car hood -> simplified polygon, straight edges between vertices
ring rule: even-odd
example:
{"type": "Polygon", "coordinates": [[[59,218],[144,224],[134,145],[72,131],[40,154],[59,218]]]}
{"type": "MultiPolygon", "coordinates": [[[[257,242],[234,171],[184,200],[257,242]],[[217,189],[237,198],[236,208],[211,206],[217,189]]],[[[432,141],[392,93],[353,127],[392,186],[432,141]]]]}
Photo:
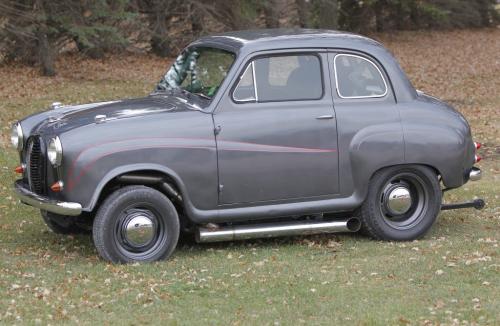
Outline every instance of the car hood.
{"type": "Polygon", "coordinates": [[[96,116],[100,118],[99,123],[111,122],[118,119],[139,118],[147,115],[163,113],[168,113],[191,110],[201,111],[202,109],[199,103],[181,96],[171,95],[160,95],[156,94],[141,98],[87,104],[70,106],[60,106],[55,109],[36,114],[27,118],[22,122],[23,128],[30,129],[30,133],[47,134],[57,134],[86,125],[97,123],[96,116]]]}

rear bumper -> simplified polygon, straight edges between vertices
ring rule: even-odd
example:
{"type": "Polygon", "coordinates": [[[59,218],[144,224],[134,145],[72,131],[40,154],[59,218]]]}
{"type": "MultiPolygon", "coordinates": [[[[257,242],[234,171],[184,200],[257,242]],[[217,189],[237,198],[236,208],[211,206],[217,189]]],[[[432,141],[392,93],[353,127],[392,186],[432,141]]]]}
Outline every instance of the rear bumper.
{"type": "Polygon", "coordinates": [[[480,169],[476,167],[472,167],[471,171],[469,173],[469,180],[472,181],[477,181],[481,179],[482,178],[482,174],[481,169],[480,169]]]}
{"type": "Polygon", "coordinates": [[[14,189],[17,196],[19,197],[20,201],[28,205],[50,212],[61,215],[76,216],[80,215],[82,212],[82,206],[78,203],[57,201],[44,196],[39,195],[33,192],[26,188],[22,180],[17,180],[14,184],[14,189]]]}

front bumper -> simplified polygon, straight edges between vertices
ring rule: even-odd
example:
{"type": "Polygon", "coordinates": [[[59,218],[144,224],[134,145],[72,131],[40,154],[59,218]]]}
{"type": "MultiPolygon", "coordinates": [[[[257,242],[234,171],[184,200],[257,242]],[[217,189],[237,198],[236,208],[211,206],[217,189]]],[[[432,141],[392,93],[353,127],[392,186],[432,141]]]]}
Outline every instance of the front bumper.
{"type": "Polygon", "coordinates": [[[82,212],[82,208],[81,204],[77,203],[69,202],[63,202],[51,199],[47,197],[42,196],[35,193],[26,188],[22,180],[17,180],[14,185],[14,189],[16,194],[22,202],[28,205],[50,212],[61,215],[76,216],[80,215],[82,212]]]}

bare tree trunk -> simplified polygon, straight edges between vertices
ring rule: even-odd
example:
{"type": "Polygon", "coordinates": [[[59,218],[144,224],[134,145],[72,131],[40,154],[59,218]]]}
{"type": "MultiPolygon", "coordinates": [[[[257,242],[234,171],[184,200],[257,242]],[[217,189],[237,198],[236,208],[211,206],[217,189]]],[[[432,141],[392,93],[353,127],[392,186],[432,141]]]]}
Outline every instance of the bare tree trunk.
{"type": "Polygon", "coordinates": [[[152,33],[150,44],[151,44],[151,49],[153,53],[161,57],[168,57],[171,52],[170,41],[168,34],[167,21],[168,18],[167,13],[168,1],[154,0],[152,4],[151,9],[148,13],[148,16],[152,33]]]}
{"type": "Polygon", "coordinates": [[[280,25],[291,27],[300,27],[300,23],[299,12],[296,0],[276,0],[279,4],[279,12],[281,13],[280,18],[280,25]]]}
{"type": "Polygon", "coordinates": [[[328,29],[336,29],[338,26],[338,0],[314,0],[313,3],[317,9],[317,13],[318,27],[328,29]]]}
{"type": "Polygon", "coordinates": [[[43,0],[36,0],[34,4],[34,9],[40,19],[37,23],[38,26],[35,31],[35,36],[37,44],[37,56],[41,69],[41,74],[44,76],[55,76],[54,55],[54,50],[51,45],[47,33],[48,28],[46,22],[46,17],[43,0]]]}
{"type": "Polygon", "coordinates": [[[385,0],[379,0],[374,4],[374,8],[375,20],[376,30],[381,33],[384,29],[384,19],[383,14],[384,6],[386,6],[385,0]]]}
{"type": "Polygon", "coordinates": [[[52,47],[50,46],[48,38],[46,33],[43,29],[39,28],[36,33],[37,40],[38,44],[38,54],[39,62],[41,66],[41,72],[43,76],[55,76],[56,74],[54,64],[54,56],[52,47]]]}
{"type": "Polygon", "coordinates": [[[200,9],[198,8],[193,4],[191,4],[190,7],[190,18],[191,28],[193,35],[197,37],[203,33],[203,17],[200,9]]]}
{"type": "Polygon", "coordinates": [[[297,9],[298,15],[298,23],[300,27],[304,28],[309,27],[310,23],[310,8],[308,4],[310,3],[309,1],[305,0],[296,0],[297,9]]]}
{"type": "Polygon", "coordinates": [[[265,18],[265,23],[267,28],[278,28],[279,26],[279,13],[277,4],[276,0],[270,0],[265,2],[263,6],[265,18]]]}

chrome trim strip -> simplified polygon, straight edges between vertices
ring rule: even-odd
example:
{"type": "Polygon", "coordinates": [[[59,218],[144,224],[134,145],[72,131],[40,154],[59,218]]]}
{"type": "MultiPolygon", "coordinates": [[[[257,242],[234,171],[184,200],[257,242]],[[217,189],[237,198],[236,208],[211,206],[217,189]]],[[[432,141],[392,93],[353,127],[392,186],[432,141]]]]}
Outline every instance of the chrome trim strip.
{"type": "Polygon", "coordinates": [[[356,55],[350,54],[340,53],[342,54],[337,54],[334,58],[334,71],[336,86],[336,90],[339,97],[343,99],[352,99],[375,98],[381,98],[386,96],[388,92],[388,86],[386,81],[384,75],[376,64],[370,60],[364,57],[356,55]],[[336,61],[339,56],[346,56],[358,58],[366,61],[373,65],[377,70],[382,78],[385,88],[385,92],[381,95],[359,96],[343,96],[340,94],[339,87],[337,72],[337,70],[336,61]]]}
{"type": "Polygon", "coordinates": [[[14,184],[14,189],[16,194],[22,202],[33,207],[50,212],[61,215],[76,216],[80,215],[82,211],[82,207],[80,203],[67,202],[63,202],[51,199],[37,194],[32,192],[24,187],[22,180],[17,180],[14,184]]]}
{"type": "Polygon", "coordinates": [[[51,105],[51,109],[56,109],[62,107],[62,103],[60,102],[53,102],[51,105]]]}
{"type": "Polygon", "coordinates": [[[255,80],[255,72],[253,62],[251,62],[245,69],[245,71],[241,75],[239,80],[231,95],[233,100],[233,101],[242,103],[243,102],[252,102],[257,101],[257,94],[255,80]],[[234,94],[240,85],[241,82],[243,78],[246,74],[250,67],[252,67],[252,76],[254,88],[254,98],[249,98],[237,99],[234,94]]]}
{"type": "Polygon", "coordinates": [[[58,136],[55,136],[57,137],[51,139],[47,148],[47,158],[50,163],[56,168],[61,166],[62,161],[63,157],[63,151],[62,144],[58,136]],[[48,151],[51,142],[55,142],[54,143],[56,154],[55,162],[51,162],[48,156],[48,151]]]}
{"type": "Polygon", "coordinates": [[[16,148],[17,151],[21,153],[24,148],[24,136],[21,124],[18,122],[16,122],[13,126],[13,128],[16,128],[18,136],[18,144],[16,148]]]}
{"type": "Polygon", "coordinates": [[[346,232],[356,232],[360,229],[361,223],[357,218],[350,218],[350,219],[339,221],[309,221],[287,222],[269,223],[245,225],[228,226],[214,229],[203,227],[197,229],[195,235],[196,241],[200,243],[242,240],[258,238],[265,238],[285,236],[318,234],[323,233],[346,232]]]}
{"type": "Polygon", "coordinates": [[[256,80],[255,75],[255,60],[251,62],[252,68],[252,74],[254,87],[254,91],[255,101],[258,102],[258,96],[256,80]]]}
{"type": "Polygon", "coordinates": [[[469,174],[469,180],[472,181],[477,181],[481,179],[482,178],[482,174],[481,169],[480,169],[476,167],[472,167],[472,168],[469,174]]]}

